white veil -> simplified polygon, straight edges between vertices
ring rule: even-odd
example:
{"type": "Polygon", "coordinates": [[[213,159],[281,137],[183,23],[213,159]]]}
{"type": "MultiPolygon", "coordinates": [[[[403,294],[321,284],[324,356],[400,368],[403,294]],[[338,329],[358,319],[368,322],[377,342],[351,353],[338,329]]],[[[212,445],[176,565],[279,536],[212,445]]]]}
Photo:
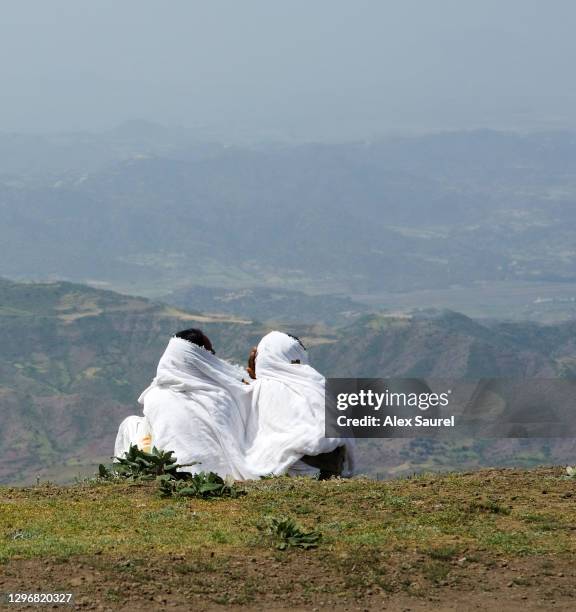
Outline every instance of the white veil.
{"type": "Polygon", "coordinates": [[[325,438],[325,378],[308,364],[307,352],[298,340],[282,332],[274,331],[263,337],[257,348],[256,365],[256,379],[253,383],[252,412],[251,418],[255,420],[257,430],[247,453],[247,461],[252,471],[263,474],[283,474],[304,455],[316,455],[330,452],[341,446],[346,446],[345,473],[350,476],[354,468],[354,441],[349,439],[325,438]]]}
{"type": "Polygon", "coordinates": [[[245,458],[246,435],[250,407],[251,387],[242,383],[243,370],[220,359],[210,352],[183,339],[174,337],[170,341],[159,363],[156,376],[149,387],[142,393],[138,401],[144,406],[144,414],[151,425],[153,445],[160,449],[173,451],[180,464],[197,461],[201,464],[186,469],[193,472],[204,471],[213,471],[224,477],[229,475],[239,480],[258,477],[247,468],[245,458]]]}

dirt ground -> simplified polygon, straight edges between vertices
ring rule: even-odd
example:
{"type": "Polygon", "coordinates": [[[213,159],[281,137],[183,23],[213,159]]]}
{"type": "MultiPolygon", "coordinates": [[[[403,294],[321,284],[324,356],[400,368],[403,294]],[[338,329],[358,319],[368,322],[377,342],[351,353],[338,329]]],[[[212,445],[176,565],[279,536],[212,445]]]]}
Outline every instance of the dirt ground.
{"type": "MultiPolygon", "coordinates": [[[[296,552],[280,555],[274,554],[248,558],[178,557],[140,559],[89,557],[61,560],[43,559],[13,560],[0,567],[0,592],[70,592],[74,594],[76,609],[93,610],[357,610],[424,611],[503,610],[507,611],[576,610],[575,566],[569,559],[533,557],[509,562],[505,559],[461,558],[452,562],[444,580],[434,584],[428,583],[418,576],[412,581],[409,566],[422,561],[413,556],[391,566],[391,577],[406,572],[403,590],[390,590],[377,584],[365,584],[361,576],[354,582],[354,573],[363,569],[351,566],[345,576],[341,571],[326,571],[326,561],[319,552],[304,556],[296,552]]],[[[39,607],[12,604],[7,609],[30,609],[39,607]]]]}

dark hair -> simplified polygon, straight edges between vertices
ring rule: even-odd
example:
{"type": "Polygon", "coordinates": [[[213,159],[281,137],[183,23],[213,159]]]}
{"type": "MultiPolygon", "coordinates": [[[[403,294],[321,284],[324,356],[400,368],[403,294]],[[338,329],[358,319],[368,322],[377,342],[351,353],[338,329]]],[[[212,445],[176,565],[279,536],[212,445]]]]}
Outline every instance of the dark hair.
{"type": "Polygon", "coordinates": [[[291,338],[297,341],[300,345],[305,351],[307,350],[306,348],[300,339],[296,336],[292,334],[286,332],[286,336],[287,335],[291,338]]]}
{"type": "Polygon", "coordinates": [[[183,339],[191,343],[204,348],[213,352],[211,343],[207,336],[200,329],[194,328],[190,328],[178,332],[173,336],[178,338],[183,339]]]}

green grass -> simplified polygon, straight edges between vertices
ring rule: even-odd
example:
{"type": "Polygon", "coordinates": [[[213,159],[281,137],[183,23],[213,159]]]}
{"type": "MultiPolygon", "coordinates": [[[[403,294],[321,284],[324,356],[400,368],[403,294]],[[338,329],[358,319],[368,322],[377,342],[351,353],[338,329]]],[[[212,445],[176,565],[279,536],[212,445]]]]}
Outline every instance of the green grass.
{"type": "Polygon", "coordinates": [[[483,605],[486,592],[496,593],[502,609],[521,598],[534,605],[525,611],[547,609],[548,601],[572,602],[576,594],[571,577],[576,555],[576,513],[573,500],[574,480],[565,478],[562,468],[542,468],[535,470],[487,470],[471,474],[426,475],[384,482],[364,479],[320,481],[281,477],[241,484],[246,496],[217,498],[160,497],[156,482],[88,481],[67,487],[46,484],[27,488],[0,488],[0,571],[5,579],[5,590],[23,590],[32,582],[45,590],[74,591],[79,602],[141,609],[171,601],[179,609],[212,609],[216,606],[246,605],[263,609],[278,607],[304,609],[354,607],[404,609],[409,597],[442,602],[483,605]]]}
{"type": "Polygon", "coordinates": [[[89,482],[68,487],[45,485],[24,489],[0,488],[0,559],[104,553],[134,555],[144,553],[181,553],[203,547],[217,547],[231,551],[252,550],[271,546],[258,527],[271,516],[293,518],[304,531],[317,531],[323,534],[319,547],[332,552],[350,551],[360,547],[374,547],[386,551],[411,548],[425,552],[432,561],[448,561],[462,548],[482,547],[494,553],[511,553],[521,555],[576,552],[574,500],[561,496],[574,487],[573,481],[540,472],[517,472],[503,470],[498,477],[486,482],[482,472],[465,476],[453,474],[420,477],[386,482],[362,480],[317,482],[301,479],[278,478],[243,484],[248,495],[237,499],[163,499],[158,496],[155,483],[122,484],[89,482]]]}

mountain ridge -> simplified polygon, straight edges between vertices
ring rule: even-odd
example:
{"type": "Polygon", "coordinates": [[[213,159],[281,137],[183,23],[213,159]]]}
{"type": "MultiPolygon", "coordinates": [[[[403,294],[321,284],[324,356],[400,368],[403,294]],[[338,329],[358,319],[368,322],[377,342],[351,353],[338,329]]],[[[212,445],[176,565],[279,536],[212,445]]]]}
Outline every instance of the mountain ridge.
{"type": "MultiPolygon", "coordinates": [[[[211,315],[181,310],[141,298],[69,283],[24,284],[0,280],[0,445],[4,450],[0,459],[0,482],[31,482],[38,475],[67,481],[94,468],[94,464],[109,458],[118,424],[126,415],[140,412],[136,399],[155,374],[156,364],[170,336],[182,327],[199,326],[210,336],[220,356],[244,364],[248,351],[271,326],[251,320],[247,313],[211,315]]],[[[449,377],[573,375],[576,352],[573,339],[576,323],[544,327],[531,324],[524,326],[496,323],[486,326],[456,313],[417,313],[412,316],[387,313],[364,315],[343,327],[290,323],[273,325],[299,335],[308,347],[312,364],[327,376],[390,376],[449,377]],[[537,350],[537,330],[550,339],[537,350]],[[554,343],[557,337],[564,337],[564,343],[554,343]]],[[[373,474],[389,475],[425,469],[449,469],[466,458],[469,465],[486,465],[496,458],[503,465],[514,465],[515,460],[523,465],[568,460],[574,452],[574,441],[485,444],[481,441],[468,441],[456,447],[441,443],[424,445],[412,440],[361,441],[358,469],[373,474]]]]}

